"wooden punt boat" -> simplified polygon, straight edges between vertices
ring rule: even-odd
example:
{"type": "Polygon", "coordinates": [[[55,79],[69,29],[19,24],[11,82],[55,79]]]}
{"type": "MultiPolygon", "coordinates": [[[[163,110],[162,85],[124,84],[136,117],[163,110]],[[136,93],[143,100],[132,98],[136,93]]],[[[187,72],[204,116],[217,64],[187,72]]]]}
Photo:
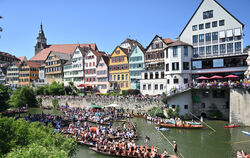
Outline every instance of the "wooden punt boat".
{"type": "Polygon", "coordinates": [[[78,144],[87,146],[91,147],[95,147],[96,145],[96,143],[94,141],[93,143],[81,141],[77,141],[78,144]]]}
{"type": "Polygon", "coordinates": [[[127,122],[127,120],[115,120],[115,122],[127,122]]]}
{"type": "Polygon", "coordinates": [[[132,116],[145,119],[144,115],[138,114],[132,114],[132,116]]]}
{"type": "Polygon", "coordinates": [[[88,122],[97,124],[109,126],[109,123],[107,122],[102,122],[104,123],[98,122],[91,120],[88,119],[88,122]]]}
{"type": "Polygon", "coordinates": [[[162,123],[160,124],[156,124],[156,126],[161,127],[175,128],[190,129],[200,129],[205,127],[202,125],[182,125],[168,124],[162,123]]]}

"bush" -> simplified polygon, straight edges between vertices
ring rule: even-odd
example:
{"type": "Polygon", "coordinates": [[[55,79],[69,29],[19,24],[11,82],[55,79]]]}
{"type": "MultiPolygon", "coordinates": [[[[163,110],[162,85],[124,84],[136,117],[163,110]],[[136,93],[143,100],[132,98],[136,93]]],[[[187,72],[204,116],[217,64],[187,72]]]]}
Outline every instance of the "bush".
{"type": "Polygon", "coordinates": [[[58,107],[59,103],[58,99],[54,98],[52,101],[52,104],[54,108],[58,107]]]}

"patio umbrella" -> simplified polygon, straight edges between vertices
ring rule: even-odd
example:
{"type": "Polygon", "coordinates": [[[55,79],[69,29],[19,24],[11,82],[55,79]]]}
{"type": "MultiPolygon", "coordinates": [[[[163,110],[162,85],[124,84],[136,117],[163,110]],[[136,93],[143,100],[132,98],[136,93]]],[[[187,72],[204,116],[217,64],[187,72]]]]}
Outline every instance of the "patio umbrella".
{"type": "Polygon", "coordinates": [[[93,104],[92,104],[88,106],[88,108],[92,108],[101,109],[101,107],[97,105],[93,104]]]}
{"type": "Polygon", "coordinates": [[[81,84],[76,87],[91,87],[91,85],[85,84],[81,84]]]}
{"type": "Polygon", "coordinates": [[[224,77],[215,75],[209,78],[210,79],[222,79],[224,77]]]}
{"type": "Polygon", "coordinates": [[[120,105],[115,104],[111,104],[106,106],[104,107],[119,107],[120,105]]]}
{"type": "Polygon", "coordinates": [[[201,76],[195,79],[202,80],[208,80],[210,78],[207,77],[201,76]]]}
{"type": "Polygon", "coordinates": [[[231,75],[233,74],[229,75],[223,78],[239,78],[239,76],[233,75],[231,75]]]}

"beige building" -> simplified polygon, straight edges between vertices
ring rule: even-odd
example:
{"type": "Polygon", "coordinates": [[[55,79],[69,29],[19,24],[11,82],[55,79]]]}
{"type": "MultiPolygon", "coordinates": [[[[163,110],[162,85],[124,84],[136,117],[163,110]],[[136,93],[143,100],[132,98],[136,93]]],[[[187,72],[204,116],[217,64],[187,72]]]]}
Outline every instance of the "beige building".
{"type": "Polygon", "coordinates": [[[17,88],[19,84],[19,72],[20,62],[13,62],[8,66],[7,71],[7,75],[6,79],[8,86],[9,84],[11,88],[17,88]]]}
{"type": "Polygon", "coordinates": [[[50,84],[54,81],[58,82],[59,83],[63,83],[63,67],[66,62],[71,59],[71,56],[69,54],[65,54],[65,53],[51,51],[45,61],[45,77],[46,75],[45,81],[49,84],[50,84]]]}

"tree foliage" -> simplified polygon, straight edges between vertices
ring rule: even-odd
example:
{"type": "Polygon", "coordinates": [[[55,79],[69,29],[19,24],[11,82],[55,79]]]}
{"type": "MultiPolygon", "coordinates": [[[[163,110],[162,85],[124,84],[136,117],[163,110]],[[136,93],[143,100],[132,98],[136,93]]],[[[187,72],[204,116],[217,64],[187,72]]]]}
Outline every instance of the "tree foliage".
{"type": "Polygon", "coordinates": [[[27,105],[30,107],[36,107],[37,105],[37,100],[36,100],[34,92],[32,88],[25,86],[24,87],[17,89],[13,92],[11,96],[9,101],[8,102],[10,106],[15,107],[25,107],[27,105]]]}
{"type": "Polygon", "coordinates": [[[63,85],[64,84],[60,84],[55,81],[53,82],[49,85],[47,85],[36,87],[35,92],[36,95],[64,95],[65,93],[65,89],[63,85]]]}
{"type": "Polygon", "coordinates": [[[8,107],[7,100],[8,102],[9,97],[8,88],[1,84],[0,85],[0,112],[1,112],[7,109],[8,107]]]}
{"type": "Polygon", "coordinates": [[[77,147],[77,145],[73,139],[66,138],[62,135],[58,133],[54,134],[52,129],[43,125],[39,124],[39,122],[34,123],[30,123],[21,119],[15,121],[13,118],[2,117],[4,118],[0,118],[0,155],[4,157],[11,158],[13,157],[18,158],[34,158],[32,157],[41,158],[47,157],[50,158],[57,158],[62,157],[62,158],[71,156],[75,154],[77,147]]]}

